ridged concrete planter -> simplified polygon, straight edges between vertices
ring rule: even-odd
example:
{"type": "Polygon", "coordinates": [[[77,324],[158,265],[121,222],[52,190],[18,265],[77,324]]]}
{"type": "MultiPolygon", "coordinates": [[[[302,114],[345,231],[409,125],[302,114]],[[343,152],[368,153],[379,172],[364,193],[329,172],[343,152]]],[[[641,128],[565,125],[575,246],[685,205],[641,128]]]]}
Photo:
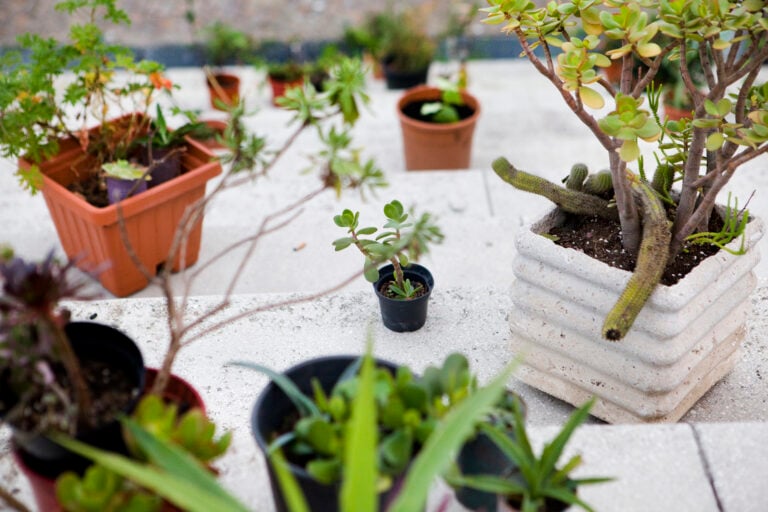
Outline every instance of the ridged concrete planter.
{"type": "Polygon", "coordinates": [[[747,255],[735,256],[723,251],[707,259],[675,286],[658,286],[627,336],[619,342],[609,342],[601,337],[602,323],[630,276],[629,272],[610,267],[578,251],[557,246],[550,240],[537,234],[546,231],[560,221],[560,213],[553,211],[530,228],[522,230],[516,240],[518,255],[514,262],[513,301],[516,307],[511,322],[513,351],[524,359],[517,376],[528,384],[575,405],[580,405],[593,395],[599,397],[591,414],[612,423],[671,422],[679,420],[709,389],[732,369],[740,357],[740,346],[746,332],[746,316],[750,307],[749,296],[757,284],[753,269],[760,257],[755,245],[763,235],[764,225],[759,219],[752,219],[747,228],[747,255]]]}

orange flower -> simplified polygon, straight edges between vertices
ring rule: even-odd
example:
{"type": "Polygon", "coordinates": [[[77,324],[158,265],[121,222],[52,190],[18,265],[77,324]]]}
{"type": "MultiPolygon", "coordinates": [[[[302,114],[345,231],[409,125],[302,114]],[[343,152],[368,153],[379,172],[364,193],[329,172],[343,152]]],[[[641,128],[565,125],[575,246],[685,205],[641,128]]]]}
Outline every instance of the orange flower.
{"type": "Polygon", "coordinates": [[[150,82],[154,85],[155,89],[162,89],[171,90],[173,84],[170,79],[165,77],[159,72],[154,72],[149,75],[150,82]]]}

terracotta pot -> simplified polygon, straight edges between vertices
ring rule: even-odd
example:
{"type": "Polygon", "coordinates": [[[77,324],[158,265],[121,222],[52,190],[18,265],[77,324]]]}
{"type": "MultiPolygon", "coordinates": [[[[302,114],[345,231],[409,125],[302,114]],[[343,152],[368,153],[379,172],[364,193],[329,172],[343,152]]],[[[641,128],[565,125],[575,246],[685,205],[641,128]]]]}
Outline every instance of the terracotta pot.
{"type": "MultiPolygon", "coordinates": [[[[67,190],[67,186],[82,176],[86,176],[93,163],[92,157],[86,156],[75,141],[62,142],[59,154],[39,165],[43,178],[42,191],[66,255],[77,262],[78,267],[87,272],[99,272],[98,278],[103,286],[113,294],[120,297],[129,295],[146,287],[149,282],[132,260],[123,242],[119,224],[118,205],[122,211],[128,238],[138,257],[150,274],[155,275],[160,264],[171,264],[174,272],[195,264],[199,253],[202,228],[202,219],[190,232],[185,253],[171,262],[167,261],[174,233],[186,209],[205,195],[206,182],[222,172],[221,165],[203,144],[186,137],[187,148],[182,157],[183,175],[123,201],[119,204],[100,208],[90,205],[80,197],[67,190]]],[[[20,158],[19,167],[29,168],[31,163],[20,158]]]]}
{"type": "MultiPolygon", "coordinates": [[[[166,401],[178,404],[179,408],[179,413],[182,414],[188,410],[196,407],[206,414],[205,404],[200,394],[190,383],[174,374],[171,373],[168,384],[162,394],[163,397],[166,401]]],[[[144,393],[149,392],[158,374],[158,370],[153,368],[147,368],[146,372],[144,393]]]]}
{"type": "Polygon", "coordinates": [[[678,121],[684,118],[692,119],[692,109],[679,108],[666,103],[663,105],[664,109],[664,113],[666,118],[672,121],[678,121]]]}
{"type": "MultiPolygon", "coordinates": [[[[755,245],[762,236],[764,227],[760,219],[751,219],[746,228],[745,255],[737,256],[721,251],[707,258],[674,286],[658,285],[629,332],[620,342],[609,342],[602,338],[601,329],[606,314],[618,299],[631,274],[598,261],[581,252],[561,247],[541,235],[563,219],[555,210],[537,223],[520,231],[516,239],[517,255],[512,265],[516,278],[511,288],[516,312],[510,323],[512,353],[526,355],[517,375],[523,382],[574,405],[581,405],[593,395],[598,399],[590,414],[612,423],[671,422],[679,420],[709,389],[730,371],[740,358],[740,346],[747,332],[746,319],[751,306],[749,297],[757,282],[753,269],[760,257],[755,245]]],[[[739,249],[741,239],[731,242],[731,249],[739,249]]]]}
{"type": "Polygon", "coordinates": [[[290,81],[281,80],[270,77],[268,79],[271,88],[272,96],[272,106],[279,106],[277,100],[285,95],[286,92],[290,89],[303,86],[304,82],[304,78],[290,81]]]}
{"type": "Polygon", "coordinates": [[[215,73],[213,77],[217,84],[212,84],[208,78],[206,81],[208,87],[211,107],[218,110],[227,110],[218,105],[217,99],[229,107],[236,105],[239,101],[240,93],[239,94],[240,80],[236,75],[225,73],[215,73]]]}
{"type": "Polygon", "coordinates": [[[474,111],[470,116],[456,123],[444,124],[427,122],[415,119],[404,114],[403,109],[410,103],[422,101],[437,101],[440,97],[440,90],[434,87],[418,86],[405,92],[398,102],[398,114],[401,126],[406,167],[409,170],[432,170],[467,169],[470,165],[473,136],[476,124],[480,114],[480,105],[476,98],[463,91],[462,96],[466,105],[474,111]]]}
{"type": "Polygon", "coordinates": [[[211,150],[222,149],[226,147],[217,140],[215,135],[223,135],[226,129],[227,125],[226,121],[218,120],[205,120],[201,122],[203,122],[214,132],[214,136],[208,139],[204,140],[196,139],[201,143],[211,150]]]}

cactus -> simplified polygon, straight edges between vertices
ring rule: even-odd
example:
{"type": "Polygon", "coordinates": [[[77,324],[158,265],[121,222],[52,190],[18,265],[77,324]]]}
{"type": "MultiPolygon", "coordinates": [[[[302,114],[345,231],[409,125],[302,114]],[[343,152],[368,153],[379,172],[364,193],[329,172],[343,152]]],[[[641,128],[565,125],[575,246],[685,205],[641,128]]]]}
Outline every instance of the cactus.
{"type": "Polygon", "coordinates": [[[577,163],[572,166],[569,176],[564,181],[566,188],[571,190],[582,191],[585,180],[589,174],[587,165],[581,163],[577,163]]]}
{"type": "Polygon", "coordinates": [[[589,176],[584,184],[583,192],[595,195],[601,195],[613,190],[612,176],[609,170],[604,170],[589,176]]]}
{"type": "Polygon", "coordinates": [[[562,187],[542,178],[517,169],[504,157],[499,157],[493,162],[492,166],[497,175],[504,181],[521,190],[538,194],[550,200],[566,212],[584,215],[593,215],[612,220],[618,219],[617,209],[610,206],[608,201],[596,196],[562,187]]]}
{"type": "Polygon", "coordinates": [[[661,279],[669,257],[669,247],[671,233],[663,204],[649,185],[628,172],[628,178],[634,193],[640,200],[643,210],[643,234],[637,258],[635,270],[618,300],[606,317],[602,329],[603,335],[607,340],[616,341],[622,339],[626,334],[658,283],[661,279]]]}
{"type": "Polygon", "coordinates": [[[654,174],[651,185],[652,189],[658,193],[663,197],[668,197],[673,183],[675,170],[673,166],[669,164],[663,163],[658,165],[654,174]]]}

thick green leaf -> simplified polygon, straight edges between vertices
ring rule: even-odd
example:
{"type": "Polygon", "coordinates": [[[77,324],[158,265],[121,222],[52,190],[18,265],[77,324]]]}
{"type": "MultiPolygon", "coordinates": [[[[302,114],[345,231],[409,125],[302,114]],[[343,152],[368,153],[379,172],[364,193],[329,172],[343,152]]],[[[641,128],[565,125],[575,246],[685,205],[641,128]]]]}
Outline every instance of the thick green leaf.
{"type": "Polygon", "coordinates": [[[377,478],[377,466],[376,451],[378,431],[374,398],[374,363],[369,345],[368,352],[363,360],[358,391],[353,404],[352,416],[348,425],[346,441],[344,448],[345,456],[341,494],[341,508],[343,512],[375,512],[377,504],[376,482],[377,478]]]}
{"type": "Polygon", "coordinates": [[[455,406],[443,419],[429,437],[420,453],[414,461],[408,473],[401,492],[388,512],[408,512],[423,509],[430,486],[436,475],[444,471],[455,457],[457,451],[467,438],[473,431],[475,425],[500,398],[512,373],[514,364],[508,366],[487,386],[478,390],[473,394],[455,406]]]}
{"type": "MultiPolygon", "coordinates": [[[[171,462],[163,456],[164,464],[174,467],[174,472],[169,472],[134,461],[124,456],[94,448],[62,435],[54,435],[54,440],[71,451],[88,458],[107,468],[156,493],[176,505],[192,512],[209,512],[213,510],[241,511],[246,512],[246,508],[219,486],[213,475],[205,470],[191,457],[176,446],[166,446],[175,462],[171,462]],[[199,485],[199,479],[189,480],[184,476],[195,469],[190,468],[196,468],[202,472],[209,481],[203,486],[199,485]],[[212,492],[213,487],[218,490],[212,492]]],[[[155,438],[157,443],[163,443],[155,438]]]]}
{"type": "Polygon", "coordinates": [[[591,108],[596,109],[601,109],[605,104],[603,97],[596,91],[588,87],[581,86],[578,91],[581,101],[586,105],[591,108]]]}
{"type": "Polygon", "coordinates": [[[622,145],[620,149],[619,154],[621,159],[626,162],[630,162],[636,160],[640,155],[640,150],[636,140],[625,140],[622,145]]]}
{"type": "Polygon", "coordinates": [[[706,144],[706,149],[710,151],[714,151],[719,150],[723,143],[724,143],[725,139],[722,133],[718,132],[713,132],[707,137],[706,144]]]}

